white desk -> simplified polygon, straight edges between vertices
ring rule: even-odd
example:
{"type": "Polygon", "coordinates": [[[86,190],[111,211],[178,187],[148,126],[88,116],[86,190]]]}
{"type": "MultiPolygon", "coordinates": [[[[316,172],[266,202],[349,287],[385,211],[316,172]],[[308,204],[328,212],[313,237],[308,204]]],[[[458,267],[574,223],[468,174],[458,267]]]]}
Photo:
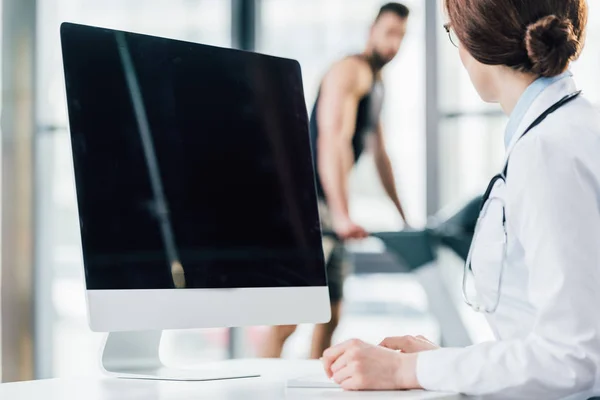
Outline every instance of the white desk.
{"type": "Polygon", "coordinates": [[[59,379],[5,384],[0,385],[0,399],[5,400],[129,400],[185,400],[208,399],[224,400],[315,399],[433,399],[461,399],[466,397],[457,395],[439,394],[424,392],[344,392],[338,389],[286,389],[286,379],[314,374],[320,371],[320,363],[312,361],[246,360],[229,362],[233,367],[256,370],[263,377],[254,379],[205,382],[165,382],[100,378],[59,379]]]}

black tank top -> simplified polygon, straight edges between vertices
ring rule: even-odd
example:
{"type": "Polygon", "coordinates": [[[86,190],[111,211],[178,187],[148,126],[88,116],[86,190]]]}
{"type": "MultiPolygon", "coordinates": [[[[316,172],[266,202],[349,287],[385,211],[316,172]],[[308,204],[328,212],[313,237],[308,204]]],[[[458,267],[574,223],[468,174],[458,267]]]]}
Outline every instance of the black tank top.
{"type": "MultiPolygon", "coordinates": [[[[373,69],[373,84],[370,91],[364,96],[361,99],[358,106],[356,118],[356,126],[352,141],[355,164],[365,149],[367,136],[375,131],[379,122],[383,102],[384,90],[382,81],[377,79],[375,71],[373,69]]],[[[310,121],[310,132],[313,160],[316,177],[317,193],[321,199],[325,197],[317,167],[318,151],[318,145],[317,147],[319,133],[318,124],[318,108],[320,96],[320,91],[312,111],[310,121]]]]}

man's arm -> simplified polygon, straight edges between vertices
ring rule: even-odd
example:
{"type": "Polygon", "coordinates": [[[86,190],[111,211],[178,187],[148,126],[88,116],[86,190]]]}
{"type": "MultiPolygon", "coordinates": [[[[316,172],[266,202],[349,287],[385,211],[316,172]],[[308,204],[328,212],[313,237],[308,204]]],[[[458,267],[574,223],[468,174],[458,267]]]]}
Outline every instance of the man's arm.
{"type": "Polygon", "coordinates": [[[380,123],[375,134],[374,141],[374,158],[380,178],[386,192],[397,208],[405,224],[407,224],[407,220],[398,194],[394,177],[392,165],[385,147],[385,143],[381,123],[380,123]]]}
{"type": "Polygon", "coordinates": [[[360,60],[346,59],[333,67],[323,80],[318,108],[318,126],[319,130],[317,167],[333,220],[334,230],[343,238],[361,238],[366,236],[366,232],[352,222],[349,216],[347,182],[349,173],[352,167],[354,158],[352,146],[352,141],[355,129],[358,105],[360,98],[365,92],[365,82],[363,70],[367,65],[362,65],[360,60]]]}

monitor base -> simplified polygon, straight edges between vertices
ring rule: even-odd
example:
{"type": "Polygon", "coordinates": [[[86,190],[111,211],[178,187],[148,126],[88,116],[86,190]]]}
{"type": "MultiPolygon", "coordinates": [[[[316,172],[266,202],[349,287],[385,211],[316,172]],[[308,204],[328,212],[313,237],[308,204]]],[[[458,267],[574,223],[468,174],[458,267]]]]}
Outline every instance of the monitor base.
{"type": "Polygon", "coordinates": [[[180,369],[170,368],[164,365],[160,358],[159,349],[162,331],[139,331],[135,332],[110,332],[107,336],[104,344],[101,362],[102,369],[109,376],[125,379],[160,380],[173,381],[207,381],[252,378],[258,377],[261,375],[247,371],[237,371],[233,368],[225,367],[221,365],[195,369],[180,369]]]}

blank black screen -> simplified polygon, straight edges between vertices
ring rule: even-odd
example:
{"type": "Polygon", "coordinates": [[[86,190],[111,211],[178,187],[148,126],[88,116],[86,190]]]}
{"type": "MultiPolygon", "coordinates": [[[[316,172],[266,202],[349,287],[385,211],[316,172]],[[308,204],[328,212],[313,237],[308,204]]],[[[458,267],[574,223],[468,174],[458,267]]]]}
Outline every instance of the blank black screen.
{"type": "Polygon", "coordinates": [[[326,281],[306,111],[299,65],[296,61],[149,36],[64,23],[61,32],[72,146],[87,287],[91,290],[110,289],[158,289],[175,288],[171,267],[176,260],[185,272],[185,288],[235,288],[325,286],[326,281]]]}

